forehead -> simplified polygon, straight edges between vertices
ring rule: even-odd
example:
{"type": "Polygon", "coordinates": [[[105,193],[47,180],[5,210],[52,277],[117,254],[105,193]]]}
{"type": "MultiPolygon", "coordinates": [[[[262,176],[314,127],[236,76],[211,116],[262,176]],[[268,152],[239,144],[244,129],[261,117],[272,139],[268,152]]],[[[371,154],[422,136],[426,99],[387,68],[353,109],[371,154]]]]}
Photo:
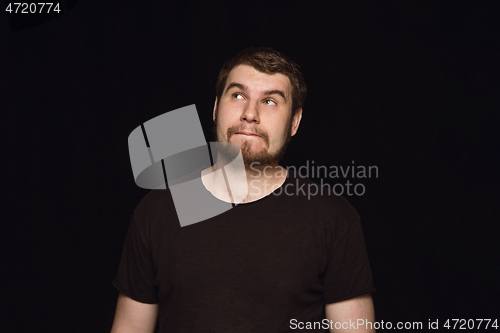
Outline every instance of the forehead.
{"type": "Polygon", "coordinates": [[[261,72],[248,65],[239,65],[231,70],[226,81],[226,88],[230,83],[234,82],[243,84],[247,86],[249,90],[253,90],[259,92],[274,90],[280,90],[284,91],[286,95],[289,95],[291,91],[291,86],[289,78],[285,75],[280,73],[274,73],[270,74],[261,72]]]}

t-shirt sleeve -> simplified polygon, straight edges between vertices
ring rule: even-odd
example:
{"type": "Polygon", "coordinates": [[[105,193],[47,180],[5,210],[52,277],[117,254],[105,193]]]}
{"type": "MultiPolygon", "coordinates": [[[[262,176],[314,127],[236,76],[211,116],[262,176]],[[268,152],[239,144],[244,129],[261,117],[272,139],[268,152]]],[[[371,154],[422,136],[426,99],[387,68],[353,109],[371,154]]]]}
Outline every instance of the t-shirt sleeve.
{"type": "Polygon", "coordinates": [[[144,303],[154,304],[159,302],[158,295],[158,291],[154,281],[156,276],[147,235],[144,225],[139,225],[138,220],[144,222],[134,214],[129,226],[123,250],[116,277],[113,283],[115,287],[126,295],[135,300],[144,303]]]}
{"type": "Polygon", "coordinates": [[[333,245],[333,249],[326,269],[323,276],[324,292],[324,303],[332,303],[341,301],[366,294],[376,291],[373,285],[371,268],[369,262],[366,250],[361,223],[358,215],[354,222],[350,225],[345,233],[339,236],[339,240],[333,245]]]}

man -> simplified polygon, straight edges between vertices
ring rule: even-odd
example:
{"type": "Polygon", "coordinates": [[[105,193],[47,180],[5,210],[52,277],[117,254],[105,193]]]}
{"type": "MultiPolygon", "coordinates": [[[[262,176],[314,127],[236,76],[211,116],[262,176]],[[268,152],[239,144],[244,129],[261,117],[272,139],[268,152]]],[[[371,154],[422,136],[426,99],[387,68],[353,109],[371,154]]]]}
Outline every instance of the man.
{"type": "Polygon", "coordinates": [[[372,332],[371,326],[355,327],[348,324],[359,320],[374,322],[374,312],[371,294],[374,290],[358,214],[343,197],[328,195],[306,197],[298,188],[313,183],[299,175],[290,174],[278,164],[291,137],[296,134],[301,120],[306,87],[297,65],[283,54],[268,48],[249,48],[225,63],[218,78],[213,115],[216,141],[234,143],[240,147],[245,165],[246,183],[228,187],[216,165],[201,172],[200,179],[216,200],[238,203],[233,209],[210,219],[184,227],[179,226],[169,190],[152,190],[141,202],[134,212],[114,286],[120,290],[112,332],[153,332],[158,318],[160,332],[285,332],[304,329],[310,332],[372,332]]]}

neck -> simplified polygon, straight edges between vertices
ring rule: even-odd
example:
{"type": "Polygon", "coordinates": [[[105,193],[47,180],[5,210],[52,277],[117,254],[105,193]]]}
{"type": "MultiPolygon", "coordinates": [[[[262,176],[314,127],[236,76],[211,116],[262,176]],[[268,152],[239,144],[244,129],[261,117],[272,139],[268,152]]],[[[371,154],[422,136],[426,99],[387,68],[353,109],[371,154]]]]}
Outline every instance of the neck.
{"type": "Polygon", "coordinates": [[[281,186],[286,179],[287,174],[287,170],[279,165],[277,161],[269,165],[261,165],[257,163],[246,165],[244,169],[231,163],[227,163],[222,159],[217,158],[217,163],[210,168],[206,169],[202,172],[202,181],[206,188],[215,196],[221,200],[238,204],[241,203],[246,203],[258,200],[268,195],[281,186]],[[220,167],[224,164],[224,168],[220,167]]]}

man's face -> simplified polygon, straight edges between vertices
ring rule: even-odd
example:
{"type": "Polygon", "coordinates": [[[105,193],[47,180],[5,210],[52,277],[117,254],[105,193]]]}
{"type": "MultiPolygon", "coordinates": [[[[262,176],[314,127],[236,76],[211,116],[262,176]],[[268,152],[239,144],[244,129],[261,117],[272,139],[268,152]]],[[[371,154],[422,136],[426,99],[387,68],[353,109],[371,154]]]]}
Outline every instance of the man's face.
{"type": "Polygon", "coordinates": [[[216,100],[214,107],[214,131],[218,142],[231,142],[237,144],[241,149],[244,161],[247,166],[254,162],[264,165],[276,164],[283,154],[290,139],[297,131],[301,119],[302,109],[298,110],[292,119],[291,114],[292,99],[290,82],[287,76],[279,73],[269,74],[260,72],[248,65],[239,65],[232,70],[227,79],[225,88],[219,101],[216,100]]]}

